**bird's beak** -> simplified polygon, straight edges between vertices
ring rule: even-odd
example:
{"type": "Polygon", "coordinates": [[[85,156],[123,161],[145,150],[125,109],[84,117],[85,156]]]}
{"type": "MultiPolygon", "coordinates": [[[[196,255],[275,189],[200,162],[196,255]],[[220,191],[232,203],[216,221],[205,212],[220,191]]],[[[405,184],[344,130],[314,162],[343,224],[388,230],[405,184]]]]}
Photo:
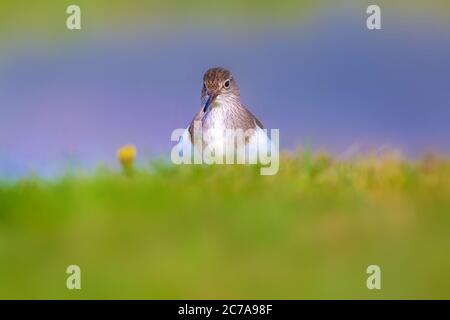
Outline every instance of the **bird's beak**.
{"type": "Polygon", "coordinates": [[[217,94],[208,94],[206,98],[207,98],[207,99],[204,106],[203,111],[203,112],[207,112],[210,108],[211,104],[213,103],[217,96],[217,94]]]}

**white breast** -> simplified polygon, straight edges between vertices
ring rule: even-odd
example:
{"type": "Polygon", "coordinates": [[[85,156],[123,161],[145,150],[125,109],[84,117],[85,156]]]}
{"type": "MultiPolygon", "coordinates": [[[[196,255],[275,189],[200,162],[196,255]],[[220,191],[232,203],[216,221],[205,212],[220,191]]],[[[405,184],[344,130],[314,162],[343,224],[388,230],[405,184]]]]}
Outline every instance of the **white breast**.
{"type": "Polygon", "coordinates": [[[224,109],[221,107],[215,107],[209,112],[207,122],[203,128],[203,138],[205,145],[216,148],[220,148],[224,145],[225,141],[225,119],[226,115],[224,109]]]}

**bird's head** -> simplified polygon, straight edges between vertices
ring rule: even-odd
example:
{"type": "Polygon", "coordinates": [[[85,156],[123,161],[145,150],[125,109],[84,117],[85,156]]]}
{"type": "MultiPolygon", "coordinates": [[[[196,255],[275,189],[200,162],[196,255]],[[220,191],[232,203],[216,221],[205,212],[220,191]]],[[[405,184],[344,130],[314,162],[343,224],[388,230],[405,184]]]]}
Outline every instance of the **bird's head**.
{"type": "Polygon", "coordinates": [[[206,112],[217,104],[224,104],[236,102],[239,102],[239,89],[235,80],[233,76],[229,70],[219,67],[214,67],[216,68],[211,68],[206,71],[203,78],[202,99],[203,107],[203,111],[206,112]]]}

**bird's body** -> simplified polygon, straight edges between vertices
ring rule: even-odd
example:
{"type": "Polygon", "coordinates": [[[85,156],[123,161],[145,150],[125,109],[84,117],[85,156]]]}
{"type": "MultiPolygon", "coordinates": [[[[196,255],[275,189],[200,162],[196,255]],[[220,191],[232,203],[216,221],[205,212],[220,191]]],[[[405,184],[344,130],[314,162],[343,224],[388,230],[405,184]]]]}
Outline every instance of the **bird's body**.
{"type": "Polygon", "coordinates": [[[193,119],[182,141],[189,144],[195,148],[201,145],[202,149],[208,148],[216,150],[225,150],[227,144],[234,145],[234,149],[241,149],[245,148],[246,152],[256,153],[261,145],[266,145],[269,141],[262,124],[246,107],[241,104],[239,90],[235,80],[228,70],[221,68],[210,68],[204,75],[204,83],[202,91],[202,106],[193,119]],[[244,134],[244,138],[239,140],[236,136],[226,135],[230,132],[240,132],[244,134]],[[196,134],[196,130],[200,130],[200,134],[196,134]]]}
{"type": "MultiPolygon", "coordinates": [[[[203,135],[203,146],[205,147],[211,144],[223,142],[225,129],[229,129],[233,130],[240,129],[244,131],[251,130],[263,129],[263,126],[259,120],[244,107],[239,104],[230,104],[217,102],[215,106],[207,113],[203,112],[203,108],[196,114],[189,127],[189,137],[192,144],[194,140],[194,129],[195,121],[201,122],[203,135]]],[[[247,144],[251,139],[253,137],[247,137],[247,144]]]]}

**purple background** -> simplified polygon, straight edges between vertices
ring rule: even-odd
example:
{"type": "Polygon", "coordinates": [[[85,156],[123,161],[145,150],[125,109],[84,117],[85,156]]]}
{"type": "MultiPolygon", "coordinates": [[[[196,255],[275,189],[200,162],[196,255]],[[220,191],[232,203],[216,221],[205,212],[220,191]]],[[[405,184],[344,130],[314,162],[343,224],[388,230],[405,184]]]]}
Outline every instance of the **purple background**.
{"type": "Polygon", "coordinates": [[[284,27],[217,27],[187,26],[176,31],[160,31],[150,28],[136,32],[109,33],[105,31],[90,32],[82,38],[66,39],[62,44],[48,46],[31,39],[25,39],[4,49],[0,56],[0,177],[16,177],[34,170],[43,175],[50,175],[74,162],[83,167],[92,167],[101,162],[114,163],[116,149],[126,143],[134,143],[142,155],[168,155],[173,144],[170,140],[171,130],[187,126],[199,106],[203,72],[209,67],[218,65],[231,68],[240,86],[242,100],[267,128],[280,128],[282,148],[292,149],[306,142],[316,148],[322,147],[333,153],[340,153],[356,145],[362,148],[393,146],[412,158],[432,149],[447,154],[450,149],[450,23],[425,16],[400,18],[384,13],[382,31],[370,31],[365,28],[365,16],[355,10],[323,10],[312,20],[284,27]]]}

